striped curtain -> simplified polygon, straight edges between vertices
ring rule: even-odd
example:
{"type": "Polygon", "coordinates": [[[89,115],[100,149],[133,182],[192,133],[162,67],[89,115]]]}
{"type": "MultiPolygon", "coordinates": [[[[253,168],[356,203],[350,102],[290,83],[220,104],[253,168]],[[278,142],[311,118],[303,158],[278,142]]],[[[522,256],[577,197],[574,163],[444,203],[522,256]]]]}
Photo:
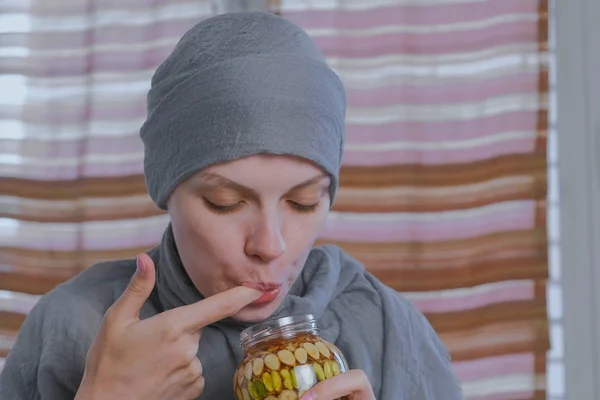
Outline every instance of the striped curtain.
{"type": "MultiPolygon", "coordinates": [[[[270,0],[269,9],[303,26],[312,36],[346,84],[348,93],[347,142],[339,195],[320,242],[335,242],[359,259],[382,281],[401,291],[425,313],[449,349],[468,399],[507,400],[545,399],[545,356],[549,346],[546,312],[547,244],[546,236],[547,8],[546,0],[270,0]]],[[[0,361],[9,351],[25,315],[42,294],[95,262],[132,256],[157,244],[168,219],[147,197],[142,172],[142,147],[137,133],[145,115],[145,96],[152,72],[186,29],[196,22],[221,10],[210,0],[171,0],[83,1],[6,0],[0,3],[0,361]]]]}
{"type": "Polygon", "coordinates": [[[348,89],[347,138],[340,192],[322,241],[336,243],[364,262],[373,273],[389,285],[402,292],[423,311],[448,347],[468,399],[505,400],[546,399],[546,354],[549,344],[546,310],[547,249],[546,220],[546,149],[548,76],[547,31],[547,1],[532,0],[271,0],[270,9],[304,27],[314,38],[348,89]]]}

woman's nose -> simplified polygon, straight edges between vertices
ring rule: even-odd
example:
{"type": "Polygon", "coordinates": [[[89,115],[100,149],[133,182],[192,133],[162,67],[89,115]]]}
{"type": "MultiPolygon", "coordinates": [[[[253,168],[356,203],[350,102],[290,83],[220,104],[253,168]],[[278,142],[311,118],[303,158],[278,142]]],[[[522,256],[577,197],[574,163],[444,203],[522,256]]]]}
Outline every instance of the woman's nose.
{"type": "Polygon", "coordinates": [[[269,262],[281,256],[286,251],[286,245],[280,223],[274,218],[267,221],[263,221],[255,226],[255,228],[246,240],[246,246],[245,250],[248,256],[259,258],[262,262],[269,262]]]}

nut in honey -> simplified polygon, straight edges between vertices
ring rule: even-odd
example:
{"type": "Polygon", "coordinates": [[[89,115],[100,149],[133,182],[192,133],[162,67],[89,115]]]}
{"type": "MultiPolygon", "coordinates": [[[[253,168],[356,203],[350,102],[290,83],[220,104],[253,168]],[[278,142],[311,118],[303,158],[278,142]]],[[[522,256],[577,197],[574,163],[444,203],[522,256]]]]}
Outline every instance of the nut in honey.
{"type": "Polygon", "coordinates": [[[295,326],[296,329],[282,329],[278,325],[269,335],[262,331],[262,337],[246,336],[246,340],[241,340],[246,354],[245,358],[239,366],[234,381],[234,390],[238,400],[276,400],[297,399],[319,382],[337,376],[348,369],[347,364],[341,352],[337,347],[320,337],[315,329],[306,329],[306,323],[301,327],[295,326]]]}

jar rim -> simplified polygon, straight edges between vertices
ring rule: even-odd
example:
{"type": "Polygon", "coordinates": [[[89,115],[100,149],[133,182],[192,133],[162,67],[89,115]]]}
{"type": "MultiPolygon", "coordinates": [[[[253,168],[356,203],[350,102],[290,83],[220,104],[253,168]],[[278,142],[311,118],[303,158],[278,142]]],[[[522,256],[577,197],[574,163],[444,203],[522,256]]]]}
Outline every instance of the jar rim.
{"type": "Polygon", "coordinates": [[[263,337],[271,335],[273,331],[288,326],[300,324],[314,324],[317,322],[313,314],[297,314],[263,321],[255,324],[245,329],[241,332],[240,337],[242,344],[251,341],[258,340],[263,337]]]}

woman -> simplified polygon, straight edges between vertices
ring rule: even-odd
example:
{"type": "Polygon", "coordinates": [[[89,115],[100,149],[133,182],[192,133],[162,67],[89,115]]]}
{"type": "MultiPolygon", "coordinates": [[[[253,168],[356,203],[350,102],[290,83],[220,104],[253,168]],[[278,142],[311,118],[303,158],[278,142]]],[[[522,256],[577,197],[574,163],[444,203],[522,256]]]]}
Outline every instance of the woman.
{"type": "Polygon", "coordinates": [[[452,372],[446,350],[422,314],[336,246],[312,247],[324,224],[337,189],[344,137],[345,95],[343,85],[303,30],[272,14],[251,12],[222,15],[203,21],[188,31],[154,75],[148,97],[148,118],[140,130],[145,149],[144,165],[148,191],[157,205],[169,213],[171,221],[159,246],[135,259],[97,264],[43,297],[29,315],[6,362],[0,381],[1,399],[233,399],[232,376],[243,355],[238,341],[241,330],[256,322],[289,314],[312,313],[318,318],[323,338],[336,343],[347,357],[352,370],[315,386],[303,396],[303,400],[332,400],[346,395],[355,400],[453,400],[462,398],[460,386],[452,372]]]}

